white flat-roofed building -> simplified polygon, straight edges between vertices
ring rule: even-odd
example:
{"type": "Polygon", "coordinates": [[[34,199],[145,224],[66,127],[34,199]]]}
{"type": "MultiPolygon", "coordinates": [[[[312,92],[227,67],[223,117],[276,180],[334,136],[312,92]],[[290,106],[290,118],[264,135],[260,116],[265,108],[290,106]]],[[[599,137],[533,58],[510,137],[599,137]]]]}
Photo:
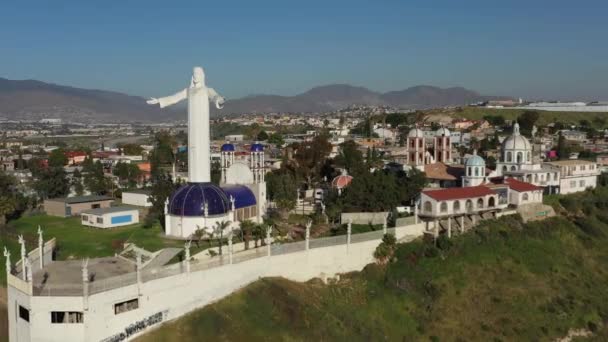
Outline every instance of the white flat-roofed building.
{"type": "Polygon", "coordinates": [[[144,207],[152,207],[151,194],[151,190],[133,190],[131,191],[126,191],[122,193],[122,203],[124,204],[137,206],[144,207]]]}
{"type": "Polygon", "coordinates": [[[139,222],[139,212],[137,209],[129,207],[111,207],[109,208],[101,208],[84,211],[81,214],[81,221],[82,225],[99,228],[110,228],[134,224],[139,222]]]}
{"type": "Polygon", "coordinates": [[[550,162],[545,163],[557,167],[560,171],[560,176],[559,185],[561,194],[565,194],[583,191],[588,188],[595,188],[597,185],[597,178],[599,174],[599,169],[596,163],[594,162],[583,160],[578,160],[565,160],[550,162]]]}

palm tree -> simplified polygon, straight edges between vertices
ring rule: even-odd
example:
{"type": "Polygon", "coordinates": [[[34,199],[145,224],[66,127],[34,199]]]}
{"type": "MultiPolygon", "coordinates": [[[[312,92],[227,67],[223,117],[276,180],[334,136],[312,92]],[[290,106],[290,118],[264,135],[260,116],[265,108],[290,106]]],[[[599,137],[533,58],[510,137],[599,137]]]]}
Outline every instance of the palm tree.
{"type": "Polygon", "coordinates": [[[4,196],[0,197],[0,227],[4,227],[6,223],[6,215],[7,215],[15,211],[15,202],[13,198],[12,198],[4,196]]]}
{"type": "Polygon", "coordinates": [[[242,240],[244,241],[245,249],[248,250],[249,248],[249,241],[251,240],[251,236],[253,232],[255,225],[256,224],[249,220],[245,220],[240,223],[240,228],[242,236],[242,240]]]}
{"type": "Polygon", "coordinates": [[[194,240],[197,246],[197,248],[200,248],[200,243],[206,233],[204,229],[200,228],[197,224],[197,228],[192,234],[191,239],[194,240]]]}
{"type": "Polygon", "coordinates": [[[220,221],[222,222],[217,222],[215,227],[214,228],[214,235],[218,237],[219,249],[219,254],[222,255],[223,235],[224,230],[230,226],[231,222],[229,221],[220,221]]]}

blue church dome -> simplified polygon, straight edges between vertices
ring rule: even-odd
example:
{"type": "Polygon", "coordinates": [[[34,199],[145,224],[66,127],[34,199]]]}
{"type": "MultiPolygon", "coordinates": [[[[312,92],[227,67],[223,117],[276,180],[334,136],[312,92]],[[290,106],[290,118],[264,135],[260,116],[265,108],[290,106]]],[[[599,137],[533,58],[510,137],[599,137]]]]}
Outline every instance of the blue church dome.
{"type": "Polygon", "coordinates": [[[262,144],[258,143],[255,143],[251,145],[250,151],[253,152],[262,152],[264,148],[262,144]]]}
{"type": "Polygon", "coordinates": [[[478,166],[485,167],[485,160],[481,157],[478,155],[474,155],[466,159],[465,166],[478,166]]]}
{"type": "Polygon", "coordinates": [[[226,152],[234,152],[235,150],[235,146],[232,144],[228,143],[221,145],[221,151],[226,152]]]}
{"type": "Polygon", "coordinates": [[[231,205],[229,198],[221,188],[212,183],[189,183],[184,185],[174,192],[170,199],[168,210],[170,214],[178,216],[204,216],[204,203],[207,202],[208,212],[209,215],[221,215],[230,211],[231,205]]]}
{"type": "Polygon", "coordinates": [[[229,185],[222,188],[229,199],[232,196],[235,200],[235,208],[237,209],[256,205],[257,203],[256,198],[254,194],[247,186],[241,185],[229,185]]]}

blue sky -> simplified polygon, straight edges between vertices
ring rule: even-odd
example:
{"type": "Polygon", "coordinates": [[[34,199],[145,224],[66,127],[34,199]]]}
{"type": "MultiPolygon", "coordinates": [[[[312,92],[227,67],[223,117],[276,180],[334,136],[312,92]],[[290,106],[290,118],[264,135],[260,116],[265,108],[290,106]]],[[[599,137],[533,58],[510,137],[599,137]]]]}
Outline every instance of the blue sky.
{"type": "Polygon", "coordinates": [[[463,86],[485,94],[568,99],[608,99],[608,1],[514,0],[498,1],[387,1],[314,1],[230,1],[54,1],[7,1],[0,5],[0,76],[12,79],[36,79],[81,87],[107,89],[145,96],[165,95],[187,85],[192,66],[201,64],[206,70],[208,83],[229,98],[262,93],[292,95],[318,85],[341,83],[365,86],[376,91],[398,90],[414,85],[463,86]]]}

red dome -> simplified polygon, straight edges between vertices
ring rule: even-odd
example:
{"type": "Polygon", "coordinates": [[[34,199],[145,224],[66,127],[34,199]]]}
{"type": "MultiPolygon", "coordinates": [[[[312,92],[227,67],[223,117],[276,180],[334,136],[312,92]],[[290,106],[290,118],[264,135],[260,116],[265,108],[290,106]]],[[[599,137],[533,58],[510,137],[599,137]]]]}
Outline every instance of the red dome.
{"type": "Polygon", "coordinates": [[[342,189],[348,186],[352,181],[353,177],[349,175],[342,175],[335,177],[332,181],[332,187],[339,189],[342,189]]]}

